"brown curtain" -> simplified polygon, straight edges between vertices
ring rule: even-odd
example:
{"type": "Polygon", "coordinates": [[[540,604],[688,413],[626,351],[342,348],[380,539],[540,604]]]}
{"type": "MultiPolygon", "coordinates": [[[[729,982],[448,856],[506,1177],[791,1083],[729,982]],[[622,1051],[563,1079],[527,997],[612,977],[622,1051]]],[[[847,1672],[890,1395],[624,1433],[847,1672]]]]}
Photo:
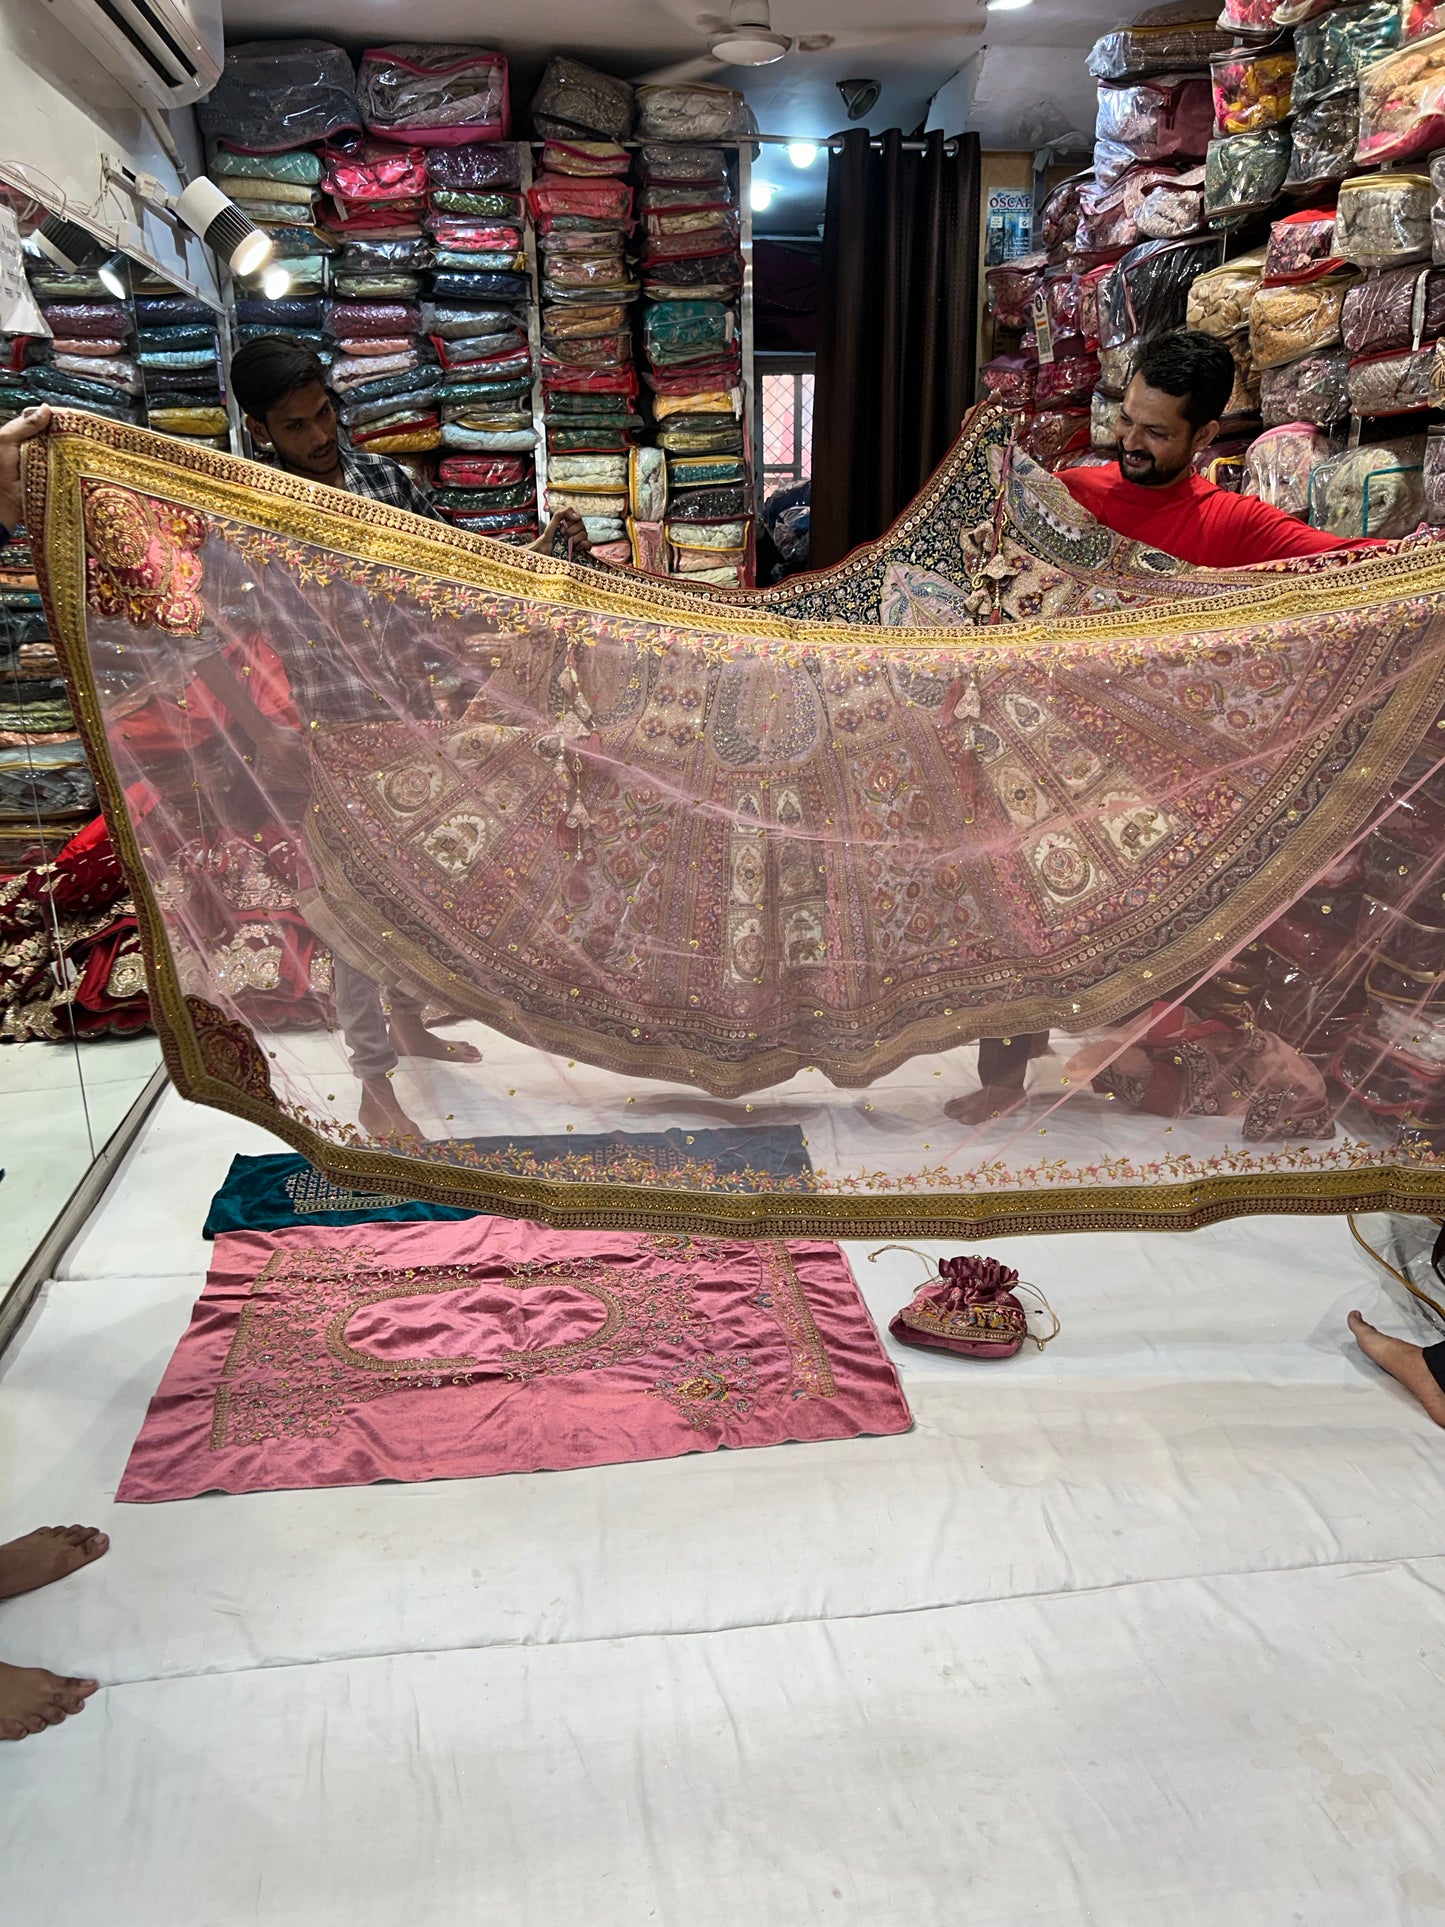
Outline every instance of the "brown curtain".
{"type": "Polygon", "coordinates": [[[823,252],[821,313],[816,368],[810,558],[813,567],[827,566],[884,530],[911,501],[956,436],[973,394],[976,358],[980,203],[980,148],[974,133],[947,143],[938,133],[926,136],[923,151],[906,151],[900,131],[885,132],[875,152],[866,130],[851,130],[830,158],[823,252]]]}

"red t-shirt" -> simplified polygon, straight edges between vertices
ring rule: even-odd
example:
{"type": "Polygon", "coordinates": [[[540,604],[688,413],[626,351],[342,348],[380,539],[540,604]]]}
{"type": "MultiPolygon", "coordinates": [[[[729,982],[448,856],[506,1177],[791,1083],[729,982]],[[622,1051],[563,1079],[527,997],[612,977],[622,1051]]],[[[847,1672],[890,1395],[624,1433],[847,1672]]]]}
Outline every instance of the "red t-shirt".
{"type": "Polygon", "coordinates": [[[1124,537],[1140,541],[1197,568],[1225,569],[1359,546],[1313,528],[1256,497],[1235,495],[1193,472],[1165,487],[1149,487],[1126,478],[1115,462],[1107,466],[1065,470],[1059,476],[1074,498],[1097,520],[1124,537]]]}

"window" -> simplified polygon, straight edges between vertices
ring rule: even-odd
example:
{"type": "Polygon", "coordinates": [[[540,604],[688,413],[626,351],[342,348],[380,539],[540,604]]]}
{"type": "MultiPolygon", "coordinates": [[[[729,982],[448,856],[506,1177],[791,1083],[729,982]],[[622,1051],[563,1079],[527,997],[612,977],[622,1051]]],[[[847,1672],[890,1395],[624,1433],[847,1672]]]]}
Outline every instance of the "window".
{"type": "Polygon", "coordinates": [[[810,478],[814,403],[813,357],[759,357],[758,378],[762,452],[762,496],[765,501],[773,493],[810,478]]]}

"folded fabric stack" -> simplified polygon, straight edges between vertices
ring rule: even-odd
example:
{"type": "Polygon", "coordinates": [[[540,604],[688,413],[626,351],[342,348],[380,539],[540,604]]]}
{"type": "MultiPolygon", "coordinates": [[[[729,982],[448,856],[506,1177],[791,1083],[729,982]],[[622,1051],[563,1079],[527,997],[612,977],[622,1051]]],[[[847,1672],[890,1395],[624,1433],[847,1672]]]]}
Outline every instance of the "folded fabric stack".
{"type": "Polygon", "coordinates": [[[737,202],[728,150],[705,143],[745,134],[752,124],[743,97],[720,87],[647,85],[638,89],[638,130],[643,139],[637,162],[643,274],[643,339],[654,439],[668,457],[664,531],[671,572],[722,586],[740,586],[747,581],[752,535],[752,506],[742,424],[741,339],[738,311],[742,272],[737,202]]]}
{"type": "Polygon", "coordinates": [[[440,365],[439,411],[442,458],[435,506],[456,527],[518,543],[536,538],[537,501],[532,393],[534,374],[528,327],[531,286],[525,251],[528,210],[523,192],[524,154],[517,146],[490,139],[429,148],[426,157],[428,196],[425,224],[433,245],[434,265],[423,320],[440,365]]]}
{"type": "MultiPolygon", "coordinates": [[[[238,152],[222,146],[214,153],[209,167],[213,178],[252,221],[270,235],[274,251],[267,266],[283,268],[290,280],[285,294],[294,299],[319,296],[325,289],[328,261],[336,247],[317,227],[322,164],[316,152],[299,147],[258,154],[238,152]]],[[[241,340],[262,329],[241,330],[241,340]]]]}
{"type": "Polygon", "coordinates": [[[140,401],[143,385],[137,358],[131,351],[132,325],[126,306],[110,297],[92,276],[36,276],[36,292],[42,311],[53,332],[53,339],[32,338],[27,348],[27,401],[80,409],[130,423],[142,420],[140,401]]]}
{"type": "Polygon", "coordinates": [[[547,504],[549,514],[570,508],[581,514],[593,547],[607,560],[632,556],[628,541],[628,451],[642,424],[629,318],[639,287],[624,254],[632,217],[628,151],[619,141],[578,137],[548,139],[542,151],[541,173],[529,196],[537,224],[542,267],[543,397],[549,450],[547,504]]]}
{"type": "Polygon", "coordinates": [[[239,291],[235,311],[237,346],[263,334],[291,334],[324,358],[321,299],[337,244],[318,226],[323,163],[315,148],[321,143],[343,141],[362,132],[355,73],[349,55],[337,45],[312,39],[245,42],[228,49],[222,81],[196,108],[208,144],[210,173],[251,219],[270,234],[275,251],[268,265],[284,268],[290,281],[282,296],[265,299],[254,283],[239,291]]]}
{"type": "Polygon", "coordinates": [[[147,423],[151,428],[224,450],[229,448],[229,424],[222,387],[216,313],[204,302],[164,291],[168,285],[156,277],[138,280],[133,305],[137,326],[136,359],[142,381],[147,423]]]}
{"type": "MultiPolygon", "coordinates": [[[[432,254],[422,222],[426,209],[425,150],[367,133],[330,142],[321,148],[324,229],[338,250],[331,263],[331,294],[322,315],[333,392],[350,445],[357,450],[410,459],[429,456],[440,445],[439,366],[423,330],[420,296],[432,254]]],[[[429,464],[422,463],[424,478],[430,480],[429,464]]]]}
{"type": "Polygon", "coordinates": [[[12,875],[48,858],[95,814],[96,794],[78,734],[35,577],[29,542],[22,528],[0,552],[0,876],[12,875]]]}
{"type": "Polygon", "coordinates": [[[635,94],[631,84],[563,56],[550,60],[530,106],[534,130],[544,140],[539,177],[529,196],[539,236],[542,296],[542,384],[548,460],[548,510],[576,509],[582,516],[595,552],[605,560],[629,561],[627,457],[642,425],[632,347],[631,308],[639,289],[624,252],[633,214],[626,141],[632,130],[635,94]]]}

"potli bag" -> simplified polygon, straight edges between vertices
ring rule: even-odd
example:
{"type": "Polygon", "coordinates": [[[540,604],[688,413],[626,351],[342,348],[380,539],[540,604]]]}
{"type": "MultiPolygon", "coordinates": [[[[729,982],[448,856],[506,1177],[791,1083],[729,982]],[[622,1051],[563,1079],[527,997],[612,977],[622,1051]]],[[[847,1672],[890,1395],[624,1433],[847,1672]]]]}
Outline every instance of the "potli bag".
{"type": "MultiPolygon", "coordinates": [[[[1031,1284],[1021,1287],[1035,1294],[1054,1325],[1047,1338],[1030,1332],[1027,1312],[1013,1290],[1020,1285],[1018,1273],[991,1258],[969,1255],[939,1260],[936,1274],[890,1322],[890,1334],[902,1344],[985,1360],[1015,1357],[1030,1336],[1041,1351],[1060,1331],[1060,1322],[1040,1290],[1031,1284]]],[[[888,1250],[910,1251],[932,1266],[933,1260],[911,1246],[887,1245],[869,1254],[871,1262],[888,1250]]]]}

